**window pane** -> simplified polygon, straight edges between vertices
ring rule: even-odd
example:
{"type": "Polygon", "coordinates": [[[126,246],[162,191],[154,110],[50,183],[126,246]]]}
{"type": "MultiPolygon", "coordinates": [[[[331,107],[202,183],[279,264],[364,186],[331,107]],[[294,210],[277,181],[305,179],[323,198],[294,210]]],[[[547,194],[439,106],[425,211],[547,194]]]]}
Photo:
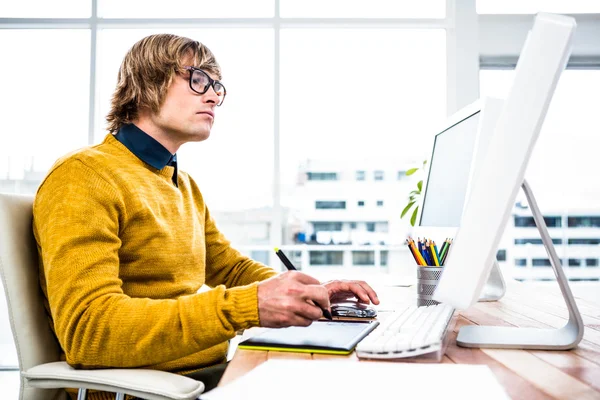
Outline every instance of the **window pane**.
{"type": "MultiPolygon", "coordinates": [[[[559,257],[565,258],[565,264],[575,267],[581,265],[581,259],[597,259],[600,255],[600,210],[600,182],[597,178],[597,150],[600,146],[600,118],[598,112],[600,108],[600,70],[567,70],[562,73],[537,142],[531,156],[525,176],[531,186],[549,229],[559,257]]],[[[507,250],[513,258],[527,257],[528,264],[536,266],[532,261],[546,255],[531,216],[525,216],[519,207],[515,207],[512,226],[505,232],[507,250]],[[524,247],[523,243],[533,243],[524,247]]],[[[505,98],[512,83],[514,71],[483,70],[481,74],[481,94],[505,98]]],[[[576,270],[568,278],[577,280],[596,279],[600,278],[600,271],[592,273],[576,270]]],[[[532,280],[538,272],[520,271],[519,277],[532,280]]],[[[521,190],[515,200],[522,205],[528,204],[521,190]]],[[[554,277],[551,272],[547,277],[554,277]]]]}
{"type": "Polygon", "coordinates": [[[178,153],[178,162],[181,169],[189,173],[198,184],[216,220],[218,226],[234,244],[268,244],[272,202],[273,159],[273,32],[268,29],[217,29],[195,30],[161,30],[105,30],[100,32],[99,53],[99,93],[100,112],[95,140],[100,142],[105,135],[105,117],[109,111],[111,96],[115,86],[119,66],[127,50],[138,40],[148,35],[160,32],[173,33],[196,39],[206,44],[215,55],[222,69],[224,82],[228,93],[223,106],[216,109],[215,123],[209,139],[205,142],[184,144],[178,153]]]}
{"type": "Polygon", "coordinates": [[[40,30],[0,30],[0,53],[9,55],[14,62],[0,63],[0,85],[2,92],[0,99],[0,123],[4,132],[0,137],[0,192],[35,193],[46,172],[58,157],[87,144],[88,138],[90,34],[88,30],[40,30]]]}
{"type": "Polygon", "coordinates": [[[446,13],[446,2],[443,0],[431,0],[423,2],[414,1],[380,0],[370,0],[367,7],[364,1],[358,0],[329,0],[325,1],[313,0],[306,0],[302,1],[292,0],[280,0],[281,14],[282,17],[315,17],[338,18],[444,18],[446,13]]]}
{"type": "Polygon", "coordinates": [[[567,13],[600,13],[600,3],[596,0],[530,0],[526,1],[518,0],[505,0],[501,1],[495,0],[477,0],[476,7],[479,14],[534,14],[538,12],[567,13]]]}
{"type": "Polygon", "coordinates": [[[272,17],[274,13],[274,0],[221,0],[217,1],[197,0],[192,2],[188,0],[170,0],[167,7],[164,2],[151,2],[143,0],[130,0],[126,1],[112,0],[99,0],[99,16],[106,18],[185,18],[244,17],[272,17]]]}
{"type": "Polygon", "coordinates": [[[87,18],[91,16],[91,0],[51,0],[53,1],[44,0],[7,1],[0,2],[0,16],[3,18],[87,18]]]}
{"type": "MultiPolygon", "coordinates": [[[[397,174],[429,156],[430,148],[429,137],[435,126],[446,118],[445,99],[445,32],[441,30],[332,29],[284,29],[281,33],[281,160],[282,202],[309,237],[314,231],[320,231],[321,221],[339,222],[342,233],[326,232],[316,237],[317,242],[325,244],[347,242],[351,245],[402,244],[408,229],[408,222],[399,218],[408,194],[417,181],[397,181],[397,174]],[[299,181],[298,176],[336,170],[337,181],[299,181]],[[346,210],[316,210],[316,200],[346,201],[346,210]],[[351,228],[351,222],[357,222],[356,229],[351,228]]],[[[389,265],[409,265],[398,260],[399,254],[391,252],[389,265]]],[[[346,266],[353,266],[353,257],[347,252],[346,266]]]]}
{"type": "MultiPolygon", "coordinates": [[[[58,157],[87,143],[88,131],[89,59],[89,30],[0,30],[0,53],[7,55],[15,62],[0,62],[0,87],[2,91],[0,98],[0,124],[3,128],[3,133],[0,137],[0,192],[34,193],[49,168],[58,157]]],[[[4,293],[0,284],[0,366],[16,366],[17,359],[9,324],[4,293]]]]}

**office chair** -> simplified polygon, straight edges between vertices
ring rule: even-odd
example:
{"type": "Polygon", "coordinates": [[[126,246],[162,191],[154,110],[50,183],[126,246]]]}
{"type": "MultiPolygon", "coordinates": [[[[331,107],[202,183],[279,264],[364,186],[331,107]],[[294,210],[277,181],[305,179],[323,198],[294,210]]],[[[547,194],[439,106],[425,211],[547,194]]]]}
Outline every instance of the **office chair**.
{"type": "Polygon", "coordinates": [[[20,400],[46,400],[67,399],[68,395],[64,388],[79,388],[78,400],[85,400],[88,388],[116,393],[116,399],[124,400],[126,394],[149,400],[195,400],[204,389],[203,383],[190,378],[163,371],[144,369],[116,369],[76,370],[60,360],[60,347],[55,336],[50,328],[43,303],[43,297],[38,278],[38,261],[37,248],[32,230],[32,214],[33,196],[0,194],[0,273],[6,296],[10,322],[18,355],[20,375],[20,400]]]}

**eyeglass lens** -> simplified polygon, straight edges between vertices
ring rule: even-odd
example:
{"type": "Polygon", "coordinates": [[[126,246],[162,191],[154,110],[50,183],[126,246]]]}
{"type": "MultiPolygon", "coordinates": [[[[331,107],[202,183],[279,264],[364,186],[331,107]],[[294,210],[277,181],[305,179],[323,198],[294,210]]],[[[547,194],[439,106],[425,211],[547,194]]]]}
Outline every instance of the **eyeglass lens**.
{"type": "MultiPolygon", "coordinates": [[[[209,89],[210,85],[210,81],[208,76],[201,71],[195,70],[194,69],[191,82],[192,84],[192,88],[199,93],[203,94],[209,89]]],[[[214,90],[222,103],[225,94],[225,90],[222,84],[215,81],[213,87],[214,90]]]]}

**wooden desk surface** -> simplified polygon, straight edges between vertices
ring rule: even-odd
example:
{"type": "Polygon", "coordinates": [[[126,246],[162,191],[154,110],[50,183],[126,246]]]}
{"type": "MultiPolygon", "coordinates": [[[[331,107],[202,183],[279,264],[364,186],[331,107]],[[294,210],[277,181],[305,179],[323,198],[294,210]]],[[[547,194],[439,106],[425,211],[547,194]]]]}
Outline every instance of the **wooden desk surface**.
{"type": "MultiPolygon", "coordinates": [[[[447,363],[488,365],[512,399],[600,399],[600,306],[576,297],[585,326],[584,336],[578,347],[570,351],[479,349],[460,348],[455,344],[459,327],[472,324],[481,325],[556,328],[563,326],[567,320],[567,310],[557,285],[556,291],[515,283],[510,285],[504,298],[497,302],[480,303],[466,311],[455,314],[456,323],[450,338],[450,343],[442,362],[447,363]]],[[[353,362],[361,362],[354,353],[348,356],[245,350],[238,349],[219,384],[223,386],[269,359],[318,359],[331,358],[353,362]]],[[[406,301],[413,301],[415,286],[408,288],[377,288],[382,304],[406,301]]]]}

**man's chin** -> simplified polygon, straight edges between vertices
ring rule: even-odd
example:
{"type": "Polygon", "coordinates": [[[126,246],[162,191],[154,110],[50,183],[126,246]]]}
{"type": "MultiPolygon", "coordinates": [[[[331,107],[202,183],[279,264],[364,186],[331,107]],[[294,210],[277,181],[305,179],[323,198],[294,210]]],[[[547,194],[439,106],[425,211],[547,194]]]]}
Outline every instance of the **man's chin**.
{"type": "Polygon", "coordinates": [[[210,132],[196,132],[192,134],[191,134],[188,141],[199,142],[203,141],[209,138],[210,134],[210,132]]]}

